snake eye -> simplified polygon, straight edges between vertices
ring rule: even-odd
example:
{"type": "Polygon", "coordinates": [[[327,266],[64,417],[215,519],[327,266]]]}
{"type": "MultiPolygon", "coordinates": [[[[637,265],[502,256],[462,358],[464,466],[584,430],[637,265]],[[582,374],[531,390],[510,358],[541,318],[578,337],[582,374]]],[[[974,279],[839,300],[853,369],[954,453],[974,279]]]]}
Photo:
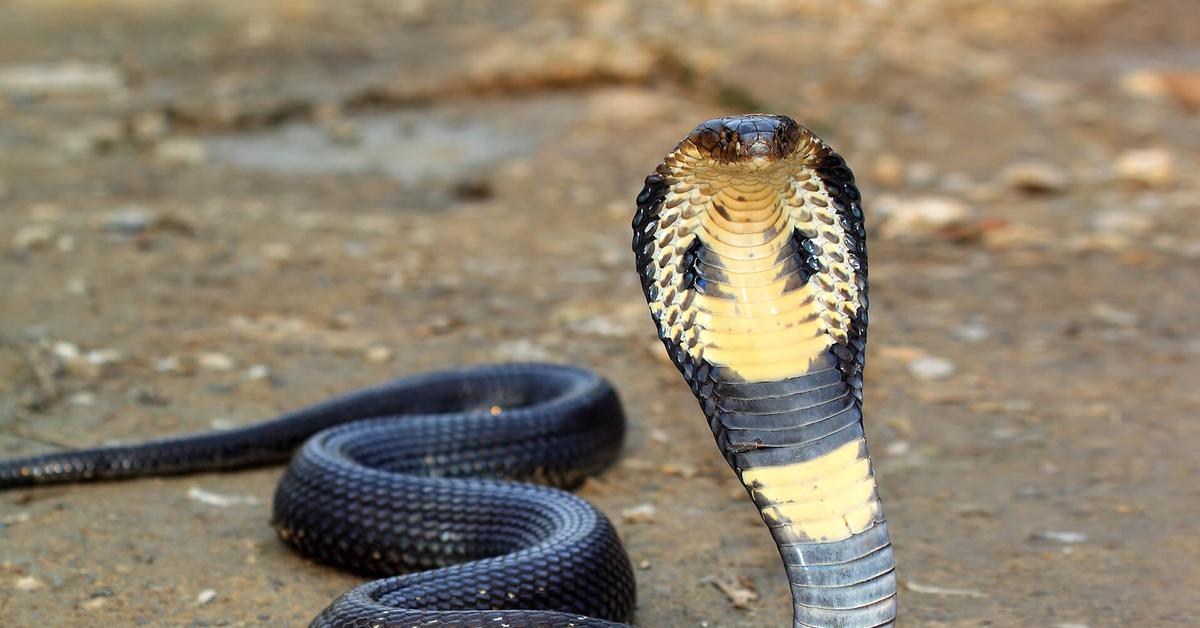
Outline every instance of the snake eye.
{"type": "Polygon", "coordinates": [[[783,132],[779,134],[781,137],[781,154],[788,155],[800,145],[801,135],[800,129],[791,119],[785,121],[783,132]]]}

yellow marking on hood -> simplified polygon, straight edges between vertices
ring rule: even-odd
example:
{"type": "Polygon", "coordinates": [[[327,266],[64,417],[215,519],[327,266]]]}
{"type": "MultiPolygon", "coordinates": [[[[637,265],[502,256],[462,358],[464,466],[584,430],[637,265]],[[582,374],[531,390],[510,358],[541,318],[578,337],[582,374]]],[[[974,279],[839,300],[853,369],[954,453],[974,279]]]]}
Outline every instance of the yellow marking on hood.
{"type": "Polygon", "coordinates": [[[719,298],[707,295],[696,295],[695,307],[702,312],[717,318],[724,317],[746,319],[753,319],[771,317],[785,312],[792,313],[806,308],[815,302],[815,292],[810,285],[788,293],[783,293],[781,284],[779,297],[775,299],[751,302],[746,302],[719,298]]]}
{"type": "MultiPolygon", "coordinates": [[[[816,332],[814,324],[811,329],[800,329],[800,333],[808,335],[807,339],[784,345],[773,346],[765,343],[747,347],[723,347],[708,334],[701,334],[701,340],[704,344],[703,356],[711,362],[717,364],[736,365],[739,374],[745,377],[748,369],[796,369],[797,356],[819,353],[827,347],[828,341],[822,334],[816,332]]],[[[807,370],[809,365],[806,363],[802,366],[807,370]]]]}
{"type": "Polygon", "coordinates": [[[787,327],[771,325],[755,333],[743,333],[706,330],[704,337],[709,351],[715,348],[727,350],[737,350],[758,349],[776,347],[786,347],[801,343],[807,343],[818,337],[819,333],[812,326],[798,325],[787,327]]]}

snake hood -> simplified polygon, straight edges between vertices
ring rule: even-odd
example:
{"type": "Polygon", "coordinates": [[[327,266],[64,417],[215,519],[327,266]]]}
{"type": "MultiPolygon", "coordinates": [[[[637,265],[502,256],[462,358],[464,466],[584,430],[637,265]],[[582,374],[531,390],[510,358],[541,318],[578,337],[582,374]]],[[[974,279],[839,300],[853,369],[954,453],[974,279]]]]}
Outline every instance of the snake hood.
{"type": "Polygon", "coordinates": [[[643,288],[664,343],[680,369],[692,370],[706,360],[725,376],[749,381],[801,375],[833,356],[854,394],[861,399],[861,371],[864,363],[867,316],[866,236],[859,194],[844,161],[817,137],[787,117],[759,114],[708,120],[689,133],[645,182],[634,221],[634,248],[643,288]]]}
{"type": "Polygon", "coordinates": [[[862,427],[862,372],[865,359],[867,316],[867,261],[861,200],[846,162],[814,134],[785,116],[757,114],[706,120],[685,137],[645,181],[633,222],[636,267],[661,340],[701,405],[722,454],[743,483],[771,531],[787,569],[794,602],[794,626],[872,627],[892,624],[895,616],[895,582],[892,550],[862,427]]]}

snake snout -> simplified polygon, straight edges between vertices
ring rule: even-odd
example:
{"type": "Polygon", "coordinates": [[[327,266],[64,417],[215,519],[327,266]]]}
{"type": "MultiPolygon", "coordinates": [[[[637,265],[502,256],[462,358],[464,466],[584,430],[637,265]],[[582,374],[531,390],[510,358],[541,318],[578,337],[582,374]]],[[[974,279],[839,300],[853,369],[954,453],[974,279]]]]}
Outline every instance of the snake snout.
{"type": "Polygon", "coordinates": [[[776,152],[773,146],[773,134],[765,137],[760,133],[756,134],[752,134],[749,138],[741,137],[743,150],[747,157],[754,159],[764,158],[777,157],[776,152]]]}

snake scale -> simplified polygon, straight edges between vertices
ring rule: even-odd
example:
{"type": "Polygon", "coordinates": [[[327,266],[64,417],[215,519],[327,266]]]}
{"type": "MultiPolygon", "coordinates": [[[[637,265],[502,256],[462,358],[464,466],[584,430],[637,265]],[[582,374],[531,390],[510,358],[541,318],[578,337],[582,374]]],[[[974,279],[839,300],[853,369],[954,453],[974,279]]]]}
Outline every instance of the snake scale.
{"type": "MultiPolygon", "coordinates": [[[[612,386],[589,370],[546,364],[511,364],[455,370],[403,378],[244,427],[133,444],[74,450],[0,461],[0,490],[44,484],[226,470],[291,461],[276,490],[271,521],[283,542],[317,560],[377,578],[346,592],[316,616],[313,627],[614,627],[629,619],[637,601],[631,564],[610,521],[593,506],[566,491],[615,460],[625,431],[624,411],[612,386]]],[[[660,339],[698,400],[721,451],[761,512],[784,561],[794,601],[794,626],[891,626],[895,617],[895,564],[862,427],[862,383],[867,317],[865,232],[858,191],[843,160],[812,133],[783,116],[751,115],[710,120],[694,128],[645,181],[633,222],[635,263],[660,339]]]]}

